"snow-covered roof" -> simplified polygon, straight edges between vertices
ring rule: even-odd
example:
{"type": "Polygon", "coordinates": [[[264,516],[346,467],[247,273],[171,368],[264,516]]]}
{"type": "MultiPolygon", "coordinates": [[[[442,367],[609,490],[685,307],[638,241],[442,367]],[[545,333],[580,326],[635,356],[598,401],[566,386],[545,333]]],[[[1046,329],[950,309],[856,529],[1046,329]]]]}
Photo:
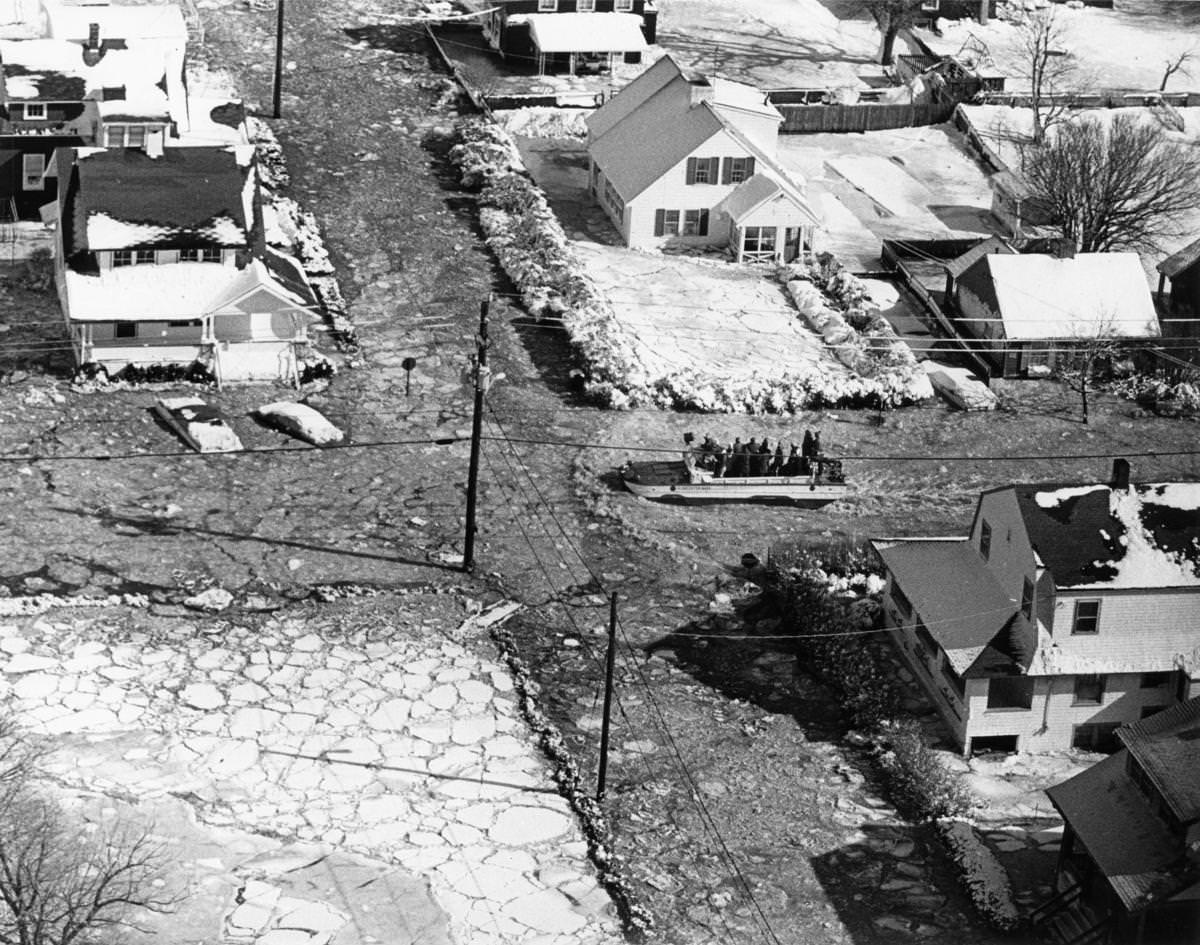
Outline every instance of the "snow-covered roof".
{"type": "Polygon", "coordinates": [[[753,86],[719,77],[711,77],[707,80],[713,91],[712,103],[717,106],[738,109],[744,111],[755,112],[779,121],[783,121],[783,116],[769,101],[763,91],[753,86]]]}
{"type": "Polygon", "coordinates": [[[645,50],[647,46],[642,30],[642,17],[636,14],[608,12],[596,12],[586,13],[572,12],[545,14],[521,14],[509,17],[508,24],[528,23],[534,46],[543,53],[612,52],[636,52],[645,50]]]}
{"type": "Polygon", "coordinates": [[[762,173],[756,173],[751,177],[744,181],[712,209],[714,213],[721,212],[728,214],[735,224],[740,224],[765,203],[777,197],[783,197],[795,206],[806,219],[813,220],[813,214],[807,203],[794,187],[786,186],[772,176],[762,173]]]}
{"type": "Polygon", "coordinates": [[[5,93],[8,100],[77,101],[89,97],[100,98],[104,89],[124,89],[125,98],[102,103],[102,107],[119,108],[123,102],[136,100],[152,110],[153,115],[165,114],[167,97],[161,87],[167,70],[168,49],[159,42],[134,42],[126,48],[106,49],[100,59],[91,66],[83,59],[84,50],[78,43],[54,39],[0,40],[0,68],[4,75],[5,93]]]}
{"type": "Polygon", "coordinates": [[[128,4],[97,2],[75,3],[68,0],[40,0],[48,36],[58,39],[83,41],[88,39],[91,24],[99,24],[101,39],[162,39],[181,49],[187,42],[187,26],[179,5],[171,0],[164,2],[128,4]]]}
{"type": "Polygon", "coordinates": [[[159,265],[144,264],[118,267],[96,273],[84,274],[67,268],[65,276],[67,307],[71,321],[88,322],[120,320],[125,321],[156,321],[197,318],[203,315],[246,311],[237,303],[253,296],[252,311],[263,311],[262,291],[275,299],[270,311],[303,311],[315,318],[311,299],[284,285],[261,260],[255,259],[243,268],[215,263],[187,262],[159,265]]]}
{"type": "Polygon", "coordinates": [[[249,141],[245,109],[241,101],[224,98],[200,97],[189,96],[187,130],[180,130],[178,138],[168,137],[165,143],[169,146],[180,146],[193,147],[197,146],[244,145],[249,141]]]}
{"type": "Polygon", "coordinates": [[[1156,314],[1138,254],[1130,252],[1113,253],[1081,253],[1069,259],[1039,254],[988,254],[976,263],[987,275],[993,289],[1006,338],[1013,340],[1089,338],[1102,334],[1136,338],[1157,337],[1160,332],[1156,314]]]}
{"type": "MultiPolygon", "coordinates": [[[[1170,482],[1132,485],[1121,489],[1104,484],[1061,486],[1022,485],[1013,487],[1031,542],[1060,589],[1083,590],[1174,588],[1200,588],[1200,482],[1170,482]]],[[[1200,595],[1196,604],[1200,613],[1200,595]]]]}

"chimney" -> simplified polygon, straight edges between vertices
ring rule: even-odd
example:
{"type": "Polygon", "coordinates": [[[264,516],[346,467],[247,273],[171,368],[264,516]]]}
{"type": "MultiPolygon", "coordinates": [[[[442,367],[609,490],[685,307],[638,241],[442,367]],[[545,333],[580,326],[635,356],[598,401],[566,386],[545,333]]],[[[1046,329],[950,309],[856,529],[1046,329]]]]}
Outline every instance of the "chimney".
{"type": "Polygon", "coordinates": [[[689,105],[694,106],[703,101],[711,101],[714,96],[714,88],[706,78],[700,77],[690,80],[689,85],[689,105]]]}
{"type": "Polygon", "coordinates": [[[1060,259],[1073,259],[1076,254],[1076,245],[1074,239],[1064,238],[1057,238],[1051,242],[1050,254],[1053,258],[1060,259]]]}
{"type": "Polygon", "coordinates": [[[162,129],[157,129],[147,133],[145,141],[145,152],[149,158],[154,159],[162,158],[164,151],[164,133],[162,129]]]}
{"type": "Polygon", "coordinates": [[[1115,458],[1113,464],[1110,488],[1115,491],[1128,491],[1130,483],[1130,464],[1125,458],[1115,458]]]}
{"type": "Polygon", "coordinates": [[[88,30],[88,39],[83,51],[83,60],[86,65],[90,67],[96,65],[104,55],[104,51],[100,45],[100,23],[90,23],[88,30]]]}
{"type": "Polygon", "coordinates": [[[987,25],[989,22],[989,16],[990,0],[979,0],[979,13],[978,20],[981,25],[987,25]]]}

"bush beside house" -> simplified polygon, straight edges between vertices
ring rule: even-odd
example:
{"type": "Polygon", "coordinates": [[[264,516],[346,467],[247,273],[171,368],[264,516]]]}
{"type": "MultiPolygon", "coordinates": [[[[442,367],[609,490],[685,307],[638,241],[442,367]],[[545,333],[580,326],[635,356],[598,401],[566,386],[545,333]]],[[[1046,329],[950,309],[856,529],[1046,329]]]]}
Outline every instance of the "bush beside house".
{"type": "Polygon", "coordinates": [[[835,563],[799,560],[787,569],[771,568],[765,580],[767,593],[778,600],[783,612],[781,625],[798,634],[797,647],[814,671],[838,692],[848,719],[858,732],[855,741],[866,746],[881,775],[892,802],[910,820],[932,824],[959,874],[960,881],[979,915],[997,931],[1014,931],[1021,923],[1006,871],[966,818],[971,806],[971,796],[930,746],[917,723],[903,713],[901,693],[892,672],[871,646],[863,644],[862,631],[879,625],[880,613],[877,597],[885,582],[870,572],[870,563],[863,551],[842,551],[835,563]]]}
{"type": "MultiPolygon", "coordinates": [[[[487,120],[475,118],[459,123],[457,144],[450,150],[450,160],[457,166],[463,184],[479,191],[480,221],[488,244],[519,290],[526,309],[536,317],[560,317],[585,371],[586,389],[596,400],[616,408],[644,405],[717,412],[782,412],[822,406],[843,406],[881,403],[890,407],[933,395],[910,353],[893,335],[885,337],[877,321],[864,325],[864,334],[849,326],[837,343],[843,361],[857,373],[849,376],[817,374],[720,378],[689,367],[658,377],[649,376],[607,300],[587,276],[542,191],[529,178],[511,135],[487,120]]],[[[815,287],[825,309],[839,303],[827,299],[811,280],[839,275],[828,263],[812,270],[790,267],[779,278],[815,287]]],[[[843,275],[836,284],[848,284],[843,275]]]]}

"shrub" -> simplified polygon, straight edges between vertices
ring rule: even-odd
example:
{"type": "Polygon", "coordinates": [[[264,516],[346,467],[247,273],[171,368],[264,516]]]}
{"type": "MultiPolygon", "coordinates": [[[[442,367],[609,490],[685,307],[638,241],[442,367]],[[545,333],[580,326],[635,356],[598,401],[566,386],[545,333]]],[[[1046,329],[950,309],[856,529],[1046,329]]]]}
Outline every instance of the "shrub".
{"type": "Polygon", "coordinates": [[[970,806],[970,799],[957,778],[928,745],[917,723],[911,720],[903,720],[890,725],[883,736],[887,747],[879,755],[880,766],[887,780],[892,801],[910,819],[924,821],[965,815],[970,806]]]}
{"type": "Polygon", "coordinates": [[[1021,916],[1012,897],[1012,891],[1007,872],[992,852],[979,837],[971,823],[960,819],[946,819],[937,823],[937,830],[949,855],[958,869],[961,881],[976,910],[992,927],[1005,932],[1015,931],[1021,924],[1021,916]]]}
{"type": "Polygon", "coordinates": [[[40,247],[33,250],[27,258],[23,260],[11,280],[18,287],[34,292],[48,292],[53,288],[55,275],[53,254],[49,248],[40,247]]]}

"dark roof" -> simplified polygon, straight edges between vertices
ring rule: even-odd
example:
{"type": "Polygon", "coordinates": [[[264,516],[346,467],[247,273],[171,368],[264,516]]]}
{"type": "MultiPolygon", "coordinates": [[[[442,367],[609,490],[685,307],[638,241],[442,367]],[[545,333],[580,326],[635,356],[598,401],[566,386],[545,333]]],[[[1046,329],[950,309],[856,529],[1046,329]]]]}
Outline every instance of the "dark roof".
{"type": "Polygon", "coordinates": [[[893,579],[912,604],[930,633],[945,652],[958,673],[971,669],[973,675],[1013,672],[1016,668],[1009,652],[1011,622],[1019,616],[1016,603],[1004,592],[973,546],[965,541],[912,540],[893,544],[877,543],[876,548],[893,579]]]}
{"type": "MultiPolygon", "coordinates": [[[[1113,514],[1110,502],[1114,492],[1106,483],[1087,485],[1053,483],[1012,485],[1033,548],[1060,588],[1101,584],[1115,579],[1122,564],[1130,559],[1130,544],[1126,535],[1129,524],[1113,514]],[[1046,507],[1037,502],[1038,494],[1062,492],[1060,499],[1046,507]]],[[[1136,502],[1138,531],[1143,531],[1152,548],[1195,568],[1200,561],[1200,511],[1193,498],[1173,506],[1167,492],[1174,488],[1200,492],[1200,483],[1164,483],[1131,486],[1136,502]]],[[[1181,582],[1172,578],[1179,573],[1163,567],[1157,574],[1159,580],[1123,581],[1122,586],[1172,586],[1181,582]]]]}
{"type": "Polygon", "coordinates": [[[1200,258],[1200,240],[1199,238],[1157,264],[1156,269],[1167,277],[1173,279],[1196,263],[1200,258]]]}
{"type": "Polygon", "coordinates": [[[1200,698],[1195,698],[1166,709],[1144,720],[1127,725],[1118,731],[1118,736],[1139,766],[1149,777],[1179,820],[1186,824],[1200,819],[1200,698]]]}
{"type": "Polygon", "coordinates": [[[1016,250],[1002,238],[996,236],[992,236],[982,240],[966,252],[945,264],[947,273],[956,278],[983,256],[994,253],[1016,254],[1016,250]]]}
{"type": "Polygon", "coordinates": [[[304,299],[307,305],[315,306],[319,303],[302,269],[296,260],[267,247],[261,258],[271,275],[287,289],[304,299]]]}
{"type": "Polygon", "coordinates": [[[17,63],[0,63],[0,69],[5,77],[28,77],[37,90],[36,96],[31,99],[24,96],[14,96],[6,83],[5,98],[9,101],[76,102],[83,101],[87,90],[85,80],[81,77],[48,70],[33,70],[17,63]]]}
{"type": "Polygon", "coordinates": [[[248,233],[252,222],[246,219],[242,196],[247,170],[239,165],[231,149],[214,147],[167,148],[159,158],[152,158],[138,148],[112,149],[75,160],[79,183],[67,211],[75,222],[69,253],[88,250],[86,219],[100,213],[126,223],[158,227],[158,236],[144,245],[188,243],[198,245],[214,243],[208,228],[220,218],[229,218],[248,233]]]}
{"type": "Polygon", "coordinates": [[[1148,904],[1152,893],[1155,900],[1186,884],[1186,879],[1173,880],[1183,863],[1183,838],[1176,838],[1162,819],[1155,814],[1149,801],[1126,771],[1128,752],[1120,751],[1072,778],[1048,789],[1046,793],[1129,912],[1134,912],[1148,904]]]}

